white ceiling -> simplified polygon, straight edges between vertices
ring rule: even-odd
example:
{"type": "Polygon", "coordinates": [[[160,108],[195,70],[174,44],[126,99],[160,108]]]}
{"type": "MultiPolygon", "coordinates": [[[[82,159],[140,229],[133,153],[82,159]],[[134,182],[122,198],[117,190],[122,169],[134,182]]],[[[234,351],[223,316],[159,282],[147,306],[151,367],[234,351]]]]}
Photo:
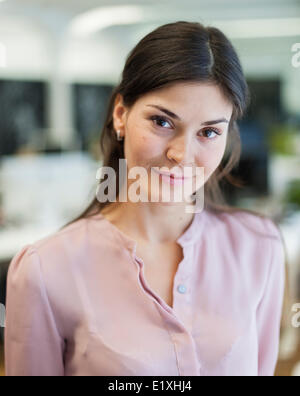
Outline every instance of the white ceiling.
{"type": "MultiPolygon", "coordinates": [[[[58,35],[65,29],[75,17],[91,10],[101,7],[119,5],[131,5],[148,6],[144,25],[151,24],[168,22],[172,20],[188,20],[192,19],[205,21],[209,22],[215,20],[266,18],[277,18],[300,17],[300,0],[184,0],[186,1],[178,0],[4,0],[0,5],[0,23],[5,17],[12,18],[26,19],[40,25],[58,35]]],[[[117,24],[115,28],[118,33],[120,26],[117,24]]],[[[122,34],[127,34],[122,25],[122,34]]]]}
{"type": "MultiPolygon", "coordinates": [[[[113,0],[34,0],[6,0],[5,2],[8,6],[29,7],[38,7],[36,8],[44,7],[61,10],[67,10],[71,12],[76,12],[85,9],[89,9],[105,5],[122,4],[160,4],[165,3],[169,5],[169,7],[173,6],[175,7],[183,3],[179,0],[113,0]]],[[[286,10],[290,7],[299,7],[299,0],[218,0],[186,0],[184,3],[185,6],[190,5],[198,6],[200,8],[204,6],[214,9],[216,12],[216,5],[225,8],[244,8],[245,6],[262,10],[269,9],[270,16],[274,13],[276,13],[276,9],[286,10]]]]}
{"type": "MultiPolygon", "coordinates": [[[[300,0],[138,0],[7,0],[0,2],[0,39],[8,48],[9,68],[0,70],[1,75],[7,73],[17,75],[26,73],[33,76],[44,76],[57,71],[57,65],[62,65],[63,74],[71,77],[88,76],[92,79],[102,75],[116,77],[123,62],[129,51],[137,41],[154,28],[164,23],[180,20],[190,20],[211,24],[215,21],[225,21],[236,20],[243,23],[242,30],[255,31],[250,24],[247,28],[244,20],[282,18],[300,18],[300,0]],[[118,21],[110,23],[108,27],[92,37],[86,42],[82,43],[77,40],[69,40],[66,46],[62,46],[66,31],[75,18],[87,12],[100,7],[110,7],[115,5],[137,5],[149,8],[143,9],[144,17],[139,21],[122,24],[118,21]],[[64,58],[61,62],[61,52],[64,58]]],[[[284,68],[289,69],[290,45],[290,40],[296,41],[294,37],[284,37],[280,39],[275,36],[281,31],[276,24],[268,30],[275,35],[265,40],[258,39],[248,40],[246,46],[243,40],[238,40],[237,48],[245,60],[245,64],[251,70],[257,70],[268,73],[277,73],[284,68]],[[275,55],[277,62],[272,62],[275,55]]]]}
{"type": "MultiPolygon", "coordinates": [[[[300,0],[199,0],[168,0],[67,0],[5,0],[0,5],[0,12],[2,15],[7,14],[38,15],[43,16],[43,14],[61,15],[61,17],[69,18],[89,10],[103,6],[124,5],[130,4],[145,5],[156,7],[166,6],[167,13],[163,16],[167,18],[171,18],[173,13],[178,13],[178,9],[182,9],[186,13],[190,12],[191,16],[195,15],[204,17],[220,19],[225,18],[246,18],[263,17],[268,18],[300,16],[300,0]]],[[[158,16],[162,17],[161,13],[157,13],[158,16]]]]}

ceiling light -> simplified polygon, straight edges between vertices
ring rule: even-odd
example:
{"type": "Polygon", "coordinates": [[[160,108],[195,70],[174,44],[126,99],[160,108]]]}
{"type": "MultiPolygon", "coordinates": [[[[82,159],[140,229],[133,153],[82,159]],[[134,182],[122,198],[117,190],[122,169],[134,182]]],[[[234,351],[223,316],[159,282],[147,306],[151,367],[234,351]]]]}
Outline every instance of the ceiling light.
{"type": "Polygon", "coordinates": [[[231,38],[246,38],[273,37],[277,37],[300,36],[300,18],[279,18],[275,19],[248,19],[226,20],[216,20],[210,23],[210,25],[214,25],[221,30],[231,38]]]}
{"type": "Polygon", "coordinates": [[[201,13],[199,9],[195,10],[188,9],[176,8],[171,12],[167,12],[169,8],[150,6],[125,5],[127,6],[117,6],[99,7],[79,15],[72,20],[69,29],[71,35],[79,37],[86,37],[96,33],[105,28],[118,25],[127,25],[139,23],[143,23],[146,25],[150,23],[158,25],[170,22],[170,17],[173,20],[189,20],[194,21],[198,20],[205,25],[209,25],[218,27],[230,38],[252,38],[300,36],[300,18],[278,18],[228,19],[211,20],[210,18],[201,17],[201,13]]]}
{"type": "Polygon", "coordinates": [[[79,37],[86,37],[95,33],[100,30],[113,25],[133,24],[142,21],[144,17],[144,13],[140,6],[134,6],[127,5],[129,6],[103,7],[99,8],[89,11],[78,16],[72,21],[69,30],[72,35],[79,37]]]}

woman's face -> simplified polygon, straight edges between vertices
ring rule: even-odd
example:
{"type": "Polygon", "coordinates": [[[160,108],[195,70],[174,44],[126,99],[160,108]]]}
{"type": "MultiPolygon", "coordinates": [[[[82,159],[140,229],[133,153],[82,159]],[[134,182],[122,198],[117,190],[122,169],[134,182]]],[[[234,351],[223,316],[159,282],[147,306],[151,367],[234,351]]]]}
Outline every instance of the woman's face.
{"type": "MultiPolygon", "coordinates": [[[[144,95],[129,109],[123,106],[121,94],[116,99],[113,117],[115,130],[121,130],[121,136],[125,137],[124,148],[125,157],[127,161],[128,171],[134,167],[142,167],[147,171],[148,183],[141,183],[144,193],[147,189],[149,201],[151,186],[151,168],[156,167],[171,171],[176,174],[183,174],[185,167],[192,168],[195,176],[195,168],[204,168],[204,178],[197,177],[193,179],[194,184],[189,194],[193,193],[203,186],[218,167],[224,155],[227,141],[228,129],[233,109],[232,104],[223,96],[222,92],[218,86],[205,83],[185,83],[181,82],[176,84],[144,95]]],[[[183,188],[182,184],[178,186],[172,184],[164,178],[162,183],[168,183],[170,189],[183,188]]],[[[161,188],[152,192],[152,196],[161,196],[161,188]]],[[[137,179],[132,181],[128,179],[128,186],[137,179]]]]}

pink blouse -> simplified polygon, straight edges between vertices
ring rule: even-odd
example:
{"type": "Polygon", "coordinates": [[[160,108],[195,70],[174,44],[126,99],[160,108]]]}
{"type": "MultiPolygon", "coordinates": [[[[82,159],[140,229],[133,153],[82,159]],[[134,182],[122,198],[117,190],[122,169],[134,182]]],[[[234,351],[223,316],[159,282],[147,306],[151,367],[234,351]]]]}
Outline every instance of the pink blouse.
{"type": "Polygon", "coordinates": [[[151,289],[144,277],[144,263],[136,254],[136,243],[100,214],[88,219],[82,219],[51,235],[32,244],[24,246],[14,257],[9,268],[7,287],[5,342],[5,366],[7,376],[251,376],[273,376],[277,361],[285,276],[285,256],[280,230],[270,218],[262,219],[246,212],[214,214],[206,210],[195,215],[193,222],[177,241],[183,249],[184,257],[178,267],[173,286],[173,308],[151,289]],[[264,232],[274,237],[262,236],[264,232]]]}

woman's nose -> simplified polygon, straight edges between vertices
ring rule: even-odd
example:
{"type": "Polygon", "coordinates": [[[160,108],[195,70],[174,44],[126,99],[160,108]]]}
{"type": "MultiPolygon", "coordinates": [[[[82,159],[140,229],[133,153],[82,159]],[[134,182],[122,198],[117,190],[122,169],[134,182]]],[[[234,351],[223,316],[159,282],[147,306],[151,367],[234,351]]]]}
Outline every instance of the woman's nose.
{"type": "Polygon", "coordinates": [[[193,162],[192,146],[191,141],[189,141],[185,136],[181,136],[175,139],[177,140],[173,140],[169,147],[167,152],[167,156],[169,160],[174,161],[178,163],[186,165],[193,162]]]}

